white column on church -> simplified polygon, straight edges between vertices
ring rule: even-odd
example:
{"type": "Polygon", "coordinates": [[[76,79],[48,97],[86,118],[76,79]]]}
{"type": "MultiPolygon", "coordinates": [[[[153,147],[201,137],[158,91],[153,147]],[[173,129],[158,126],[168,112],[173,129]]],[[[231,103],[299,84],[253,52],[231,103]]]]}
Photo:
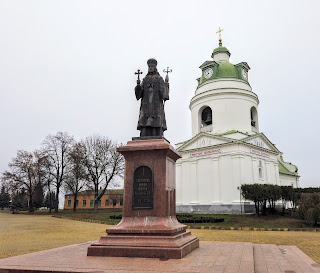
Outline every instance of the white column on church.
{"type": "Polygon", "coordinates": [[[197,160],[190,162],[190,187],[191,199],[190,204],[198,204],[198,186],[197,179],[198,181],[197,172],[197,160]]]}
{"type": "Polygon", "coordinates": [[[240,166],[241,164],[240,159],[243,159],[243,156],[238,154],[236,155],[232,155],[232,183],[231,185],[232,189],[230,189],[232,193],[232,202],[235,203],[240,203],[240,189],[237,189],[240,187],[241,181],[241,170],[240,166]]]}
{"type": "Polygon", "coordinates": [[[250,155],[246,154],[244,157],[244,168],[245,172],[244,177],[243,184],[252,184],[254,180],[253,175],[253,171],[252,160],[251,153],[250,155]]]}
{"type": "Polygon", "coordinates": [[[239,155],[240,165],[241,178],[240,181],[240,187],[243,184],[247,184],[246,179],[246,172],[245,159],[245,155],[241,155],[240,157],[239,155]]]}
{"type": "Polygon", "coordinates": [[[181,194],[181,201],[182,205],[188,205],[191,200],[192,196],[191,189],[191,184],[192,182],[190,176],[191,172],[190,167],[191,166],[190,162],[186,161],[183,161],[181,164],[181,173],[180,171],[181,177],[181,186],[180,190],[181,194]]]}
{"type": "Polygon", "coordinates": [[[213,157],[211,158],[212,170],[212,179],[211,183],[212,187],[212,203],[215,204],[221,204],[221,198],[220,185],[219,166],[219,157],[213,157]]]}
{"type": "Polygon", "coordinates": [[[265,182],[267,183],[271,183],[270,178],[271,177],[270,172],[270,166],[268,161],[265,161],[265,182]]]}
{"type": "Polygon", "coordinates": [[[256,158],[254,157],[252,157],[252,171],[253,183],[251,184],[258,183],[259,179],[258,168],[258,162],[256,158]]]}
{"type": "Polygon", "coordinates": [[[276,175],[276,171],[274,161],[270,161],[269,164],[270,174],[268,178],[269,178],[269,183],[277,185],[276,175]]]}
{"type": "Polygon", "coordinates": [[[281,185],[279,177],[279,171],[278,162],[276,162],[274,163],[275,171],[275,177],[276,175],[275,180],[276,178],[275,183],[275,184],[281,186],[280,183],[281,185]]]}

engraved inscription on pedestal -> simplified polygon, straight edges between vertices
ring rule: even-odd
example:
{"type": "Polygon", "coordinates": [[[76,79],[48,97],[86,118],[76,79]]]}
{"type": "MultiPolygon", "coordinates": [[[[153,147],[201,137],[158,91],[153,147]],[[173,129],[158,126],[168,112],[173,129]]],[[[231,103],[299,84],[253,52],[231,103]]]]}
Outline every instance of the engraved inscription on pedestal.
{"type": "Polygon", "coordinates": [[[153,209],[153,176],[152,171],[149,167],[145,166],[140,166],[135,170],[134,174],[133,195],[133,200],[132,209],[153,209]]]}

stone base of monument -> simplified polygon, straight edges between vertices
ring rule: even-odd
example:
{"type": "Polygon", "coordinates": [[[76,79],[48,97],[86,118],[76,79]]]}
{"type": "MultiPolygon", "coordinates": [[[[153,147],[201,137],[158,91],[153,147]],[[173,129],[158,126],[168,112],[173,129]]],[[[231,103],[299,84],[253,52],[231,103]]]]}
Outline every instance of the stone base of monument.
{"type": "Polygon", "coordinates": [[[162,258],[180,259],[191,252],[199,246],[199,240],[186,230],[187,226],[180,223],[176,220],[175,189],[175,162],[180,156],[174,149],[164,138],[159,139],[141,139],[130,141],[126,145],[119,148],[118,151],[124,155],[125,161],[124,196],[123,217],[121,221],[117,226],[107,229],[108,235],[102,236],[98,243],[92,244],[88,249],[87,256],[112,256],[135,257],[162,258]]]}
{"type": "Polygon", "coordinates": [[[143,229],[144,232],[139,234],[133,232],[132,230],[128,229],[123,233],[115,233],[109,229],[107,231],[109,235],[102,236],[98,242],[88,247],[87,256],[130,257],[159,258],[181,259],[199,246],[199,241],[197,237],[192,236],[190,231],[185,231],[185,229],[179,232],[165,233],[161,230],[157,228],[157,230],[143,229]]]}

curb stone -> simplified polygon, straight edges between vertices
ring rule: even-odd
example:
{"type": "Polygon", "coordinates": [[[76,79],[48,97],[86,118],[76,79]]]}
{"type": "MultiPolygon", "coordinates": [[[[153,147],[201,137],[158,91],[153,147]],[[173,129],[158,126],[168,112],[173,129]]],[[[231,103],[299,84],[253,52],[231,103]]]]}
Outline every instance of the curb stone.
{"type": "Polygon", "coordinates": [[[314,232],[320,232],[320,228],[258,228],[240,227],[219,227],[201,226],[197,226],[187,225],[188,229],[201,229],[220,230],[234,230],[253,231],[287,231],[314,232]]]}

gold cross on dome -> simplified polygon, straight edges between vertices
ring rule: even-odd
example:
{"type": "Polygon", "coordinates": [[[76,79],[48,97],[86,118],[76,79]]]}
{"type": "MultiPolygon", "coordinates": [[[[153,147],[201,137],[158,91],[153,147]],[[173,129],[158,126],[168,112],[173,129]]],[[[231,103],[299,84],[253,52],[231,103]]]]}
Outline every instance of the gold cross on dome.
{"type": "Polygon", "coordinates": [[[219,42],[221,39],[221,32],[225,29],[220,29],[220,26],[219,29],[216,33],[219,33],[219,42]]]}
{"type": "Polygon", "coordinates": [[[219,46],[221,42],[222,45],[221,32],[225,29],[220,29],[220,26],[219,29],[216,33],[219,33],[219,46]]]}

